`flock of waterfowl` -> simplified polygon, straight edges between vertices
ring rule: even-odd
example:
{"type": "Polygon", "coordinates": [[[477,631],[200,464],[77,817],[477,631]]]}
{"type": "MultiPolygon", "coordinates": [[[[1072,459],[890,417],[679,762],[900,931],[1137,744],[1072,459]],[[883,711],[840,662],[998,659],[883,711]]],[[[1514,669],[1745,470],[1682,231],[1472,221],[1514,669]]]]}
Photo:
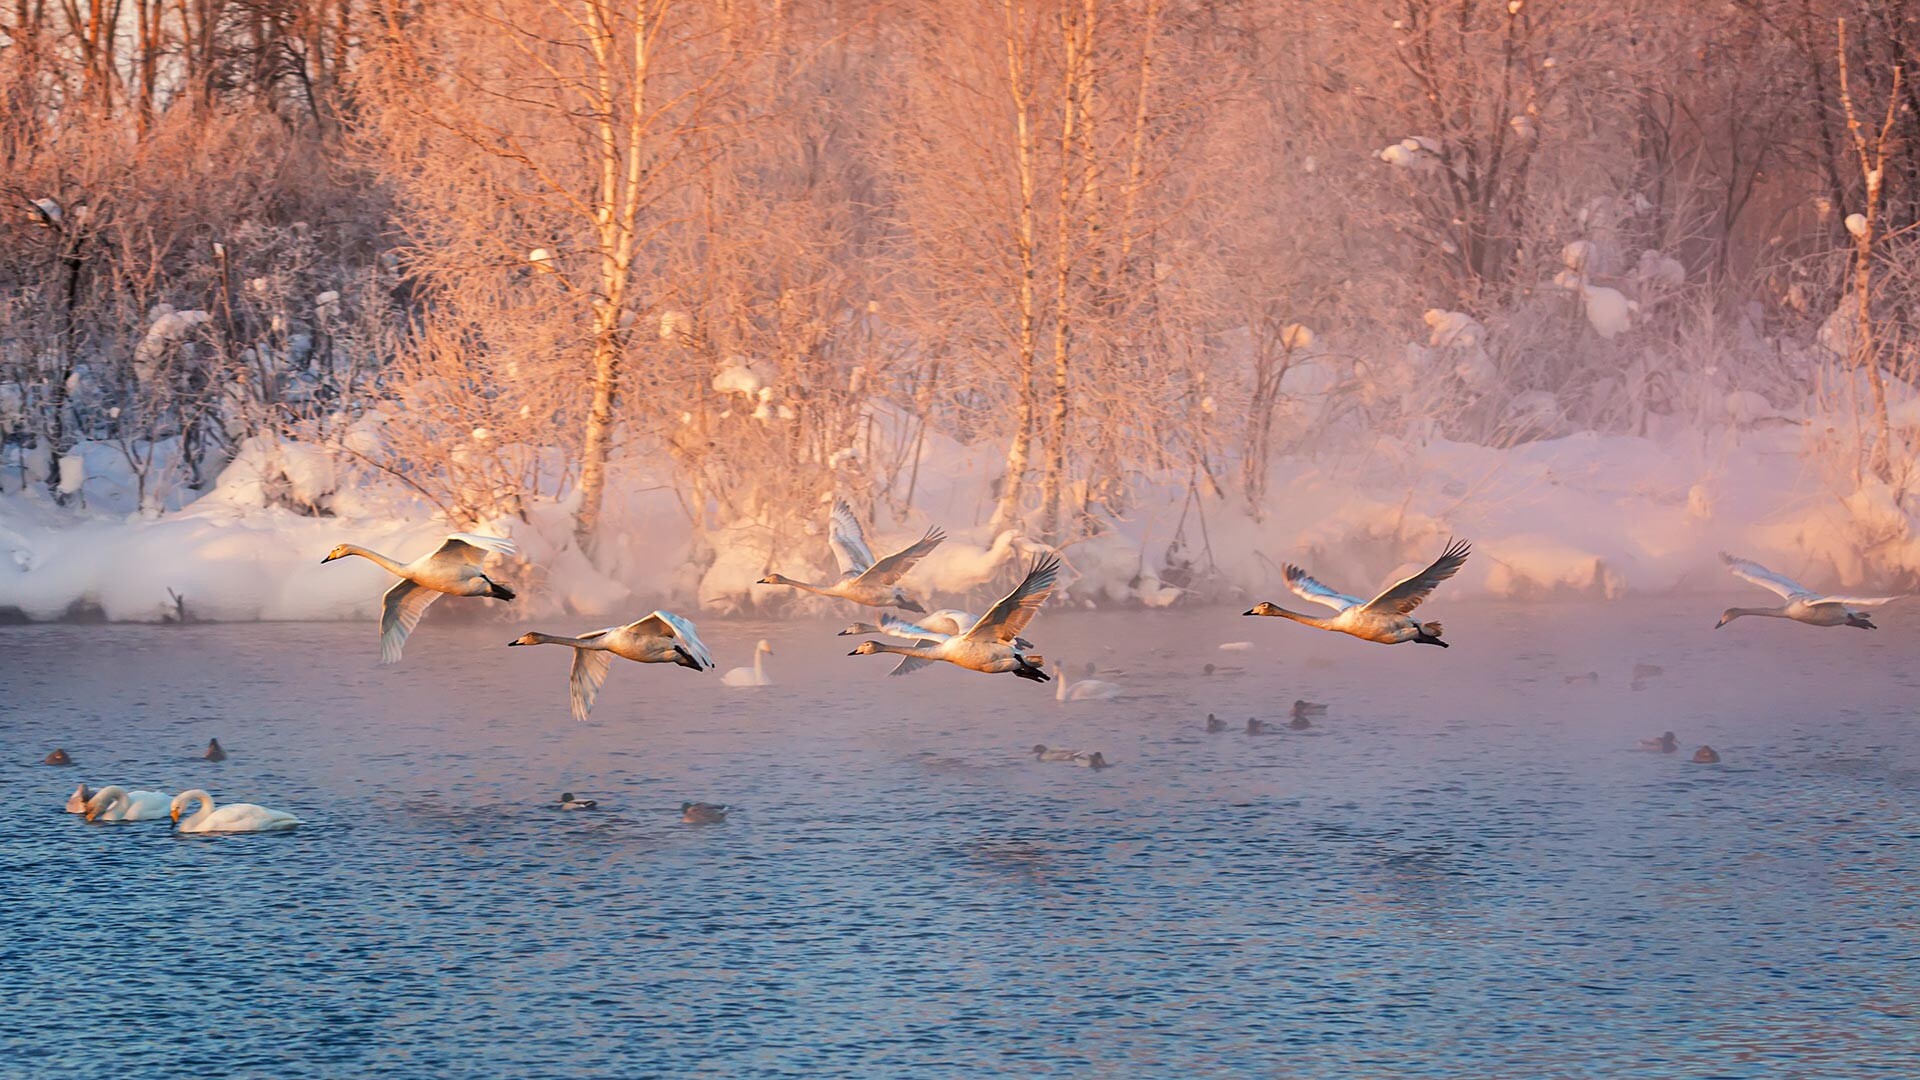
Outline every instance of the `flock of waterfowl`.
{"type": "MultiPolygon", "coordinates": [[[[1093,678],[1071,681],[1057,660],[1051,665],[1024,634],[1056,585],[1062,564],[1057,553],[1041,553],[1013,589],[979,617],[957,609],[928,610],[901,589],[899,580],[946,539],[939,527],[930,528],[916,543],[877,560],[850,505],[838,499],[829,511],[828,535],[841,575],[820,585],[769,572],[759,584],[794,588],[875,608],[899,608],[921,617],[911,622],[887,612],[839,631],[843,635],[872,635],[848,654],[899,656],[890,674],[903,675],[935,663],[1044,683],[1054,680],[1059,701],[1105,700],[1123,693],[1118,685],[1093,678]]],[[[1431,564],[1366,600],[1334,590],[1291,562],[1283,567],[1283,581],[1300,599],[1332,609],[1332,617],[1309,616],[1263,601],[1243,614],[1284,619],[1382,644],[1415,643],[1448,647],[1440,622],[1415,620],[1413,612],[1443,583],[1458,573],[1472,552],[1468,543],[1453,540],[1431,564]]],[[[489,555],[514,555],[514,544],[505,538],[456,532],[426,556],[404,563],[351,543],[335,546],[322,563],[354,555],[373,561],[401,579],[385,593],[380,622],[381,662],[395,663],[426,609],[441,595],[513,599],[515,591],[490,577],[484,565],[489,555]]],[[[667,663],[707,672],[717,666],[690,619],[659,609],[636,622],[565,636],[530,630],[507,645],[563,645],[573,650],[569,681],[570,707],[575,720],[587,720],[615,657],[643,664],[667,663]]],[[[111,785],[92,792],[82,784],[66,807],[92,821],[134,821],[168,815],[186,832],[246,832],[288,829],[300,824],[294,815],[250,804],[215,805],[211,794],[197,789],[175,795],[111,785]],[[182,820],[182,813],[197,802],[200,808],[182,820]]],[[[1749,560],[1721,555],[1733,575],[1774,592],[1785,602],[1774,608],[1727,607],[1715,629],[1743,616],[1779,617],[1821,627],[1876,628],[1867,610],[1903,597],[1823,595],[1749,560]]],[[[752,667],[734,667],[721,677],[731,687],[770,686],[763,662],[773,648],[763,639],[757,643],[752,667]]],[[[1101,769],[1110,765],[1102,753],[1033,746],[1034,760],[1101,769]]],[[[727,806],[684,802],[681,820],[696,825],[724,821],[727,806]]],[[[1286,728],[1306,730],[1328,706],[1297,699],[1286,728]]],[[[1639,749],[1672,754],[1679,745],[1668,731],[1656,739],[1642,740],[1639,749]]],[[[558,803],[563,810],[593,810],[597,802],[564,793],[558,803]]],[[[1244,733],[1257,736],[1278,730],[1260,719],[1249,717],[1244,733]]],[[[1691,760],[1710,764],[1721,760],[1713,748],[1701,746],[1691,760]]],[[[1204,730],[1213,734],[1228,730],[1227,723],[1209,713],[1204,730]]],[[[215,739],[203,757],[217,762],[226,756],[215,739]]],[[[64,749],[47,757],[47,764],[72,764],[64,749]]],[[[1207,665],[1207,674],[1234,674],[1243,669],[1207,665]]],[[[1636,689],[1646,675],[1636,667],[1636,689]]]]}

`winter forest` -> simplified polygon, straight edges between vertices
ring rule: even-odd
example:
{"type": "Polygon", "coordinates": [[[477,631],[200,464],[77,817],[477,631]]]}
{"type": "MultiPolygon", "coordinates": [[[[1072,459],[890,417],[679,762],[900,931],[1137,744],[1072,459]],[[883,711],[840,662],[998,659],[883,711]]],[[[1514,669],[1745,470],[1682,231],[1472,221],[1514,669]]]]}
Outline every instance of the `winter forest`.
{"type": "Polygon", "coordinates": [[[1288,557],[1367,581],[1459,534],[1481,551],[1459,591],[1523,598],[1706,588],[1726,547],[1823,583],[1911,583],[1920,571],[1920,358],[1920,6],[1896,0],[1199,2],[1174,0],[8,0],[0,30],[0,616],[132,619],[342,617],[370,609],[364,583],[293,574],[340,540],[416,548],[451,526],[514,535],[535,607],[604,612],[635,596],[730,612],[797,603],[788,591],[752,588],[769,565],[826,566],[825,507],[844,495],[887,541],[942,525],[952,538],[915,571],[918,588],[953,597],[1001,590],[1027,552],[1059,548],[1071,573],[1058,602],[1160,606],[1269,588],[1288,557]]]}

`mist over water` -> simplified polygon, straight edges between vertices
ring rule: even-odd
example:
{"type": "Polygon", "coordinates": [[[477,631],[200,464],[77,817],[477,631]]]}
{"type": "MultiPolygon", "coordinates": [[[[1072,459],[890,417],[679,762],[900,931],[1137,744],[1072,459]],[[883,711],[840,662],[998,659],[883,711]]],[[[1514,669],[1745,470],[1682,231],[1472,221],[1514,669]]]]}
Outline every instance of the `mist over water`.
{"type": "Polygon", "coordinates": [[[889,679],[890,660],[849,656],[843,623],[702,622],[722,669],[750,662],[755,639],[771,639],[770,689],[727,691],[714,675],[617,663],[588,725],[568,719],[564,649],[505,649],[509,627],[426,618],[399,668],[381,669],[370,624],[0,627],[0,785],[13,809],[0,857],[0,1073],[44,1075],[105,1070],[415,1077],[484,1068],[501,1075],[1212,1074],[1737,1076],[1910,1075],[1915,1028],[1920,756],[1914,737],[1916,619],[1896,605],[1874,633],[1743,622],[1715,633],[1716,597],[1685,597],[1583,606],[1432,602],[1454,648],[1385,648],[1221,609],[1119,614],[1044,613],[1031,630],[1051,663],[1122,669],[1123,700],[1059,705],[1047,686],[938,668],[889,679]],[[294,811],[308,823],[288,836],[175,837],[163,822],[88,826],[59,808],[77,782],[187,788],[294,811]],[[1297,696],[1332,705],[1308,733],[1240,734],[1248,715],[1282,723],[1297,696]],[[1100,772],[1030,761],[1032,744],[1102,751],[1116,767],[1100,772]],[[680,825],[683,799],[734,804],[726,825],[680,825]],[[601,800],[598,813],[562,813],[552,805],[562,790],[601,800]],[[1679,754],[1637,753],[1635,741],[1671,729],[1679,754]],[[192,759],[216,735],[232,757],[219,765],[192,759]],[[37,764],[57,744],[74,754],[73,769],[37,764]],[[1717,767],[1686,763],[1703,742],[1723,755],[1717,767]]]}

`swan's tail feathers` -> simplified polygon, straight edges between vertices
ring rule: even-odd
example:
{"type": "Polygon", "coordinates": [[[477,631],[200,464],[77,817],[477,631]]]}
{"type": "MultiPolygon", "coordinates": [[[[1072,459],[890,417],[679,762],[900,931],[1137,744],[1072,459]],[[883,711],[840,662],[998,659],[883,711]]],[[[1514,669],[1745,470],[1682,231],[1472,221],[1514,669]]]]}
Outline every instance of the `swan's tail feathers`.
{"type": "Polygon", "coordinates": [[[1847,625],[1858,628],[1873,630],[1878,628],[1866,613],[1852,612],[1847,616],[1847,625]]]}
{"type": "Polygon", "coordinates": [[[1051,677],[1042,670],[1041,666],[1044,662],[1044,658],[1037,655],[1016,655],[1016,660],[1021,664],[1012,671],[1017,677],[1041,683],[1051,681],[1051,677]]]}
{"type": "Polygon", "coordinates": [[[1440,622],[1429,622],[1416,625],[1418,633],[1413,640],[1418,643],[1435,645],[1445,648],[1450,648],[1449,644],[1442,639],[1443,627],[1440,622]]]}
{"type": "Polygon", "coordinates": [[[514,600],[516,596],[515,592],[506,586],[494,581],[490,578],[485,578],[491,590],[487,595],[493,598],[509,601],[514,600]]]}
{"type": "Polygon", "coordinates": [[[897,598],[894,606],[903,610],[924,615],[927,610],[913,598],[902,595],[897,598]]]}
{"type": "Polygon", "coordinates": [[[700,661],[693,656],[684,648],[676,644],[673,648],[676,658],[674,662],[679,665],[688,667],[696,671],[703,671],[708,669],[700,661]]]}

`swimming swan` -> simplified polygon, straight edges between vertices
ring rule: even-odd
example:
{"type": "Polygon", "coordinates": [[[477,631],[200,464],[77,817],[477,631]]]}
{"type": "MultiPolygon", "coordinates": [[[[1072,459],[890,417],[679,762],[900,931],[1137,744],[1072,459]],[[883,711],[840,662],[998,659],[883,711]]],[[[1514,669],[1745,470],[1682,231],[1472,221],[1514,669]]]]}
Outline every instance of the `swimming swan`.
{"type": "Polygon", "coordinates": [[[592,631],[570,638],[532,631],[508,643],[509,647],[548,644],[567,645],[574,650],[570,679],[570,702],[574,720],[586,721],[615,656],[639,663],[673,663],[703,672],[716,666],[690,621],[660,609],[646,617],[630,624],[592,631]]]}
{"type": "Polygon", "coordinates": [[[322,560],[322,564],[351,555],[364,557],[402,578],[384,594],[381,627],[382,663],[390,664],[399,661],[405,642],[427,608],[442,594],[513,600],[516,593],[488,577],[481,566],[488,552],[512,556],[516,549],[509,539],[464,533],[450,534],[439,548],[406,564],[352,544],[339,544],[322,560]]]}
{"type": "Polygon", "coordinates": [[[1715,625],[1716,630],[1740,616],[1781,617],[1816,626],[1850,626],[1866,629],[1877,629],[1868,614],[1854,608],[1876,606],[1903,598],[1898,596],[1880,597],[1832,596],[1818,594],[1794,581],[1751,561],[1734,557],[1723,552],[1721,558],[1735,576],[1773,591],[1787,602],[1778,608],[1727,608],[1715,625]]]}
{"type": "Polygon", "coordinates": [[[683,802],[681,806],[681,822],[689,824],[714,824],[723,823],[730,806],[692,802],[683,802]]]}
{"type": "Polygon", "coordinates": [[[1091,678],[1072,683],[1068,678],[1064,662],[1055,659],[1056,700],[1062,702],[1097,700],[1112,700],[1122,695],[1123,687],[1113,683],[1091,678]]]}
{"type": "Polygon", "coordinates": [[[100,789],[87,800],[83,811],[87,821],[131,821],[156,819],[166,815],[170,798],[165,792],[142,790],[129,791],[117,785],[110,785],[100,789]]]}
{"type": "Polygon", "coordinates": [[[896,584],[917,562],[936,548],[946,537],[938,527],[930,528],[921,540],[900,551],[876,561],[866,543],[861,526],[844,499],[834,501],[829,520],[829,539],[841,571],[841,577],[831,584],[822,586],[787,578],[771,572],[757,584],[783,585],[872,607],[895,607],[923,614],[926,609],[906,595],[896,584]]]}
{"type": "Polygon", "coordinates": [[[1015,642],[1048,597],[1057,579],[1060,564],[1057,554],[1037,557],[1023,580],[962,635],[942,636],[930,633],[914,646],[887,645],[873,640],[864,641],[848,655],[896,654],[904,658],[889,674],[900,675],[930,663],[944,661],[966,669],[986,673],[1009,673],[1038,683],[1050,679],[1042,669],[1043,657],[1023,651],[1015,642]]]}
{"type": "Polygon", "coordinates": [[[1331,620],[1288,611],[1266,601],[1243,614],[1280,617],[1326,630],[1345,633],[1373,642],[1387,644],[1412,642],[1449,647],[1441,638],[1443,628],[1439,622],[1419,623],[1410,615],[1440,583],[1452,577],[1461,568],[1471,551],[1466,542],[1451,542],[1440,557],[1423,570],[1391,586],[1368,602],[1333,590],[1294,565],[1287,563],[1282,572],[1290,589],[1304,599],[1330,607],[1338,613],[1331,620]]]}
{"type": "Polygon", "coordinates": [[[207,791],[196,789],[181,793],[173,798],[170,805],[170,813],[180,832],[205,833],[276,831],[291,829],[302,823],[300,819],[289,813],[252,804],[240,803],[215,808],[213,797],[207,791]],[[182,810],[197,801],[201,804],[199,810],[182,821],[182,810]]]}
{"type": "Polygon", "coordinates": [[[761,639],[756,644],[752,668],[743,666],[732,668],[722,676],[722,683],[728,687],[741,688],[764,687],[772,685],[763,668],[763,656],[772,655],[773,651],[768,641],[761,639]]]}

